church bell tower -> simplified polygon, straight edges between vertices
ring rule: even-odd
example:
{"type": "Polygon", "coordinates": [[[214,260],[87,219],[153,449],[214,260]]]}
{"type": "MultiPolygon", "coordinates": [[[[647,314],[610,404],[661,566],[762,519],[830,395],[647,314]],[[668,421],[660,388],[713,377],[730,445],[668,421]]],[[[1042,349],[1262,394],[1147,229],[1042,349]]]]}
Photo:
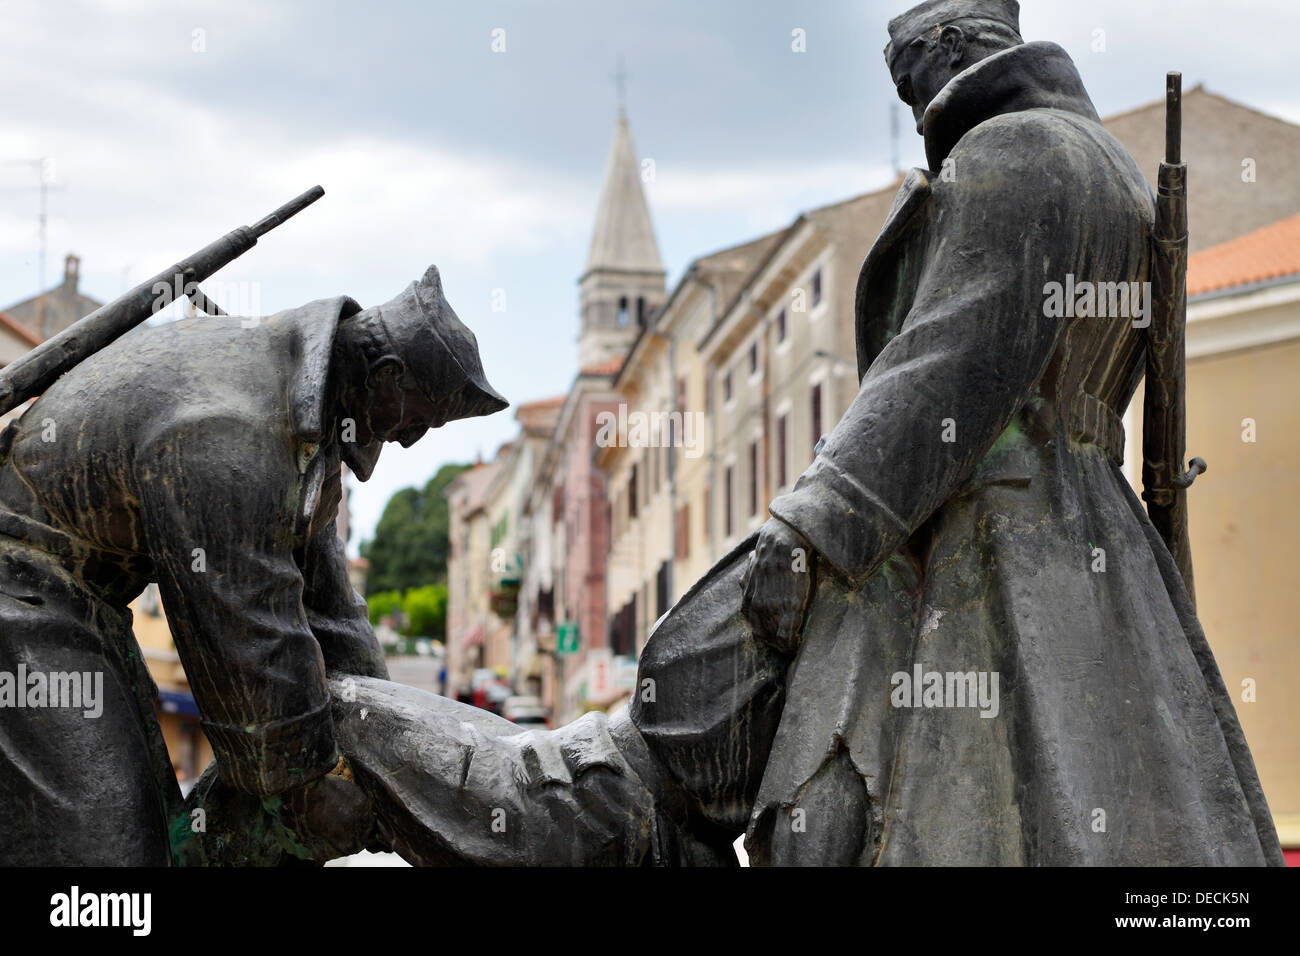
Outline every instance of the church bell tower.
{"type": "Polygon", "coordinates": [[[625,357],[631,345],[652,314],[666,299],[665,274],[658,250],[624,108],[620,105],[614,135],[606,165],[591,244],[580,284],[580,304],[579,365],[583,370],[625,357]]]}

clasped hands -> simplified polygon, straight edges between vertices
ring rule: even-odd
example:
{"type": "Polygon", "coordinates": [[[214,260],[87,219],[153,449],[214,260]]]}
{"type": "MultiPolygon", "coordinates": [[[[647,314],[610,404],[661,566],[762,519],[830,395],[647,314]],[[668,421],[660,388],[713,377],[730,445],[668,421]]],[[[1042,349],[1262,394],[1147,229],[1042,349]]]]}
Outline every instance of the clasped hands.
{"type": "Polygon", "coordinates": [[[770,518],[761,529],[740,583],[743,591],[742,612],[751,624],[755,638],[764,641],[784,653],[792,653],[798,646],[807,607],[814,588],[815,551],[799,533],[779,519],[770,518]]]}

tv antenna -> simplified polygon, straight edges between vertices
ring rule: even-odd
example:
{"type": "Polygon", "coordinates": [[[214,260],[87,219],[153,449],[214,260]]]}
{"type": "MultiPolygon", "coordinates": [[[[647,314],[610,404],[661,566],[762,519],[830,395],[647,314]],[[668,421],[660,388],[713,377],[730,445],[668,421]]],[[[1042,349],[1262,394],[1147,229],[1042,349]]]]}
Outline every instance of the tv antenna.
{"type": "Polygon", "coordinates": [[[45,293],[46,287],[48,195],[56,186],[56,177],[54,160],[48,156],[34,159],[9,160],[6,164],[26,166],[34,169],[37,173],[39,185],[38,243],[38,294],[45,293]]]}

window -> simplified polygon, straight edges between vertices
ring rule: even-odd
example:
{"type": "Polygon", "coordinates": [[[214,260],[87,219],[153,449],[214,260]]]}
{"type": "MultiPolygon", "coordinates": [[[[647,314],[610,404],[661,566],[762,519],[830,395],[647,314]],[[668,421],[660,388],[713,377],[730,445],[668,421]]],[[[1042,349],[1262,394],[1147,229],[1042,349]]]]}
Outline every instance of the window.
{"type": "Polygon", "coordinates": [[[757,340],[751,344],[749,352],[749,371],[751,376],[757,373],[758,369],[758,347],[757,340]]]}
{"type": "MultiPolygon", "coordinates": [[[[640,602],[645,620],[639,622],[639,626],[647,633],[654,620],[649,618],[651,611],[651,586],[648,580],[642,587],[640,602]]],[[[638,646],[645,642],[634,643],[630,656],[637,656],[638,646]]]]}
{"type": "Polygon", "coordinates": [[[734,484],[734,466],[728,465],[724,472],[724,537],[730,537],[733,533],[733,506],[734,484]]]}
{"type": "Polygon", "coordinates": [[[759,493],[758,473],[759,467],[759,446],[757,441],[752,441],[749,446],[749,516],[754,516],[758,513],[759,493]]]}
{"type": "Polygon", "coordinates": [[[675,546],[674,555],[677,560],[683,560],[689,557],[690,549],[690,542],[689,505],[685,504],[677,510],[675,517],[675,546]]]}
{"type": "Polygon", "coordinates": [[[782,488],[786,486],[788,478],[787,467],[787,448],[788,414],[782,414],[777,421],[777,465],[778,487],[782,488]]]}
{"type": "Polygon", "coordinates": [[[670,605],[669,582],[670,563],[666,561],[660,564],[656,576],[656,609],[654,619],[648,622],[647,629],[660,617],[668,611],[670,605]]]}
{"type": "Polygon", "coordinates": [[[638,465],[633,464],[631,470],[628,486],[628,515],[630,519],[636,519],[638,511],[638,465]]]}
{"type": "Polygon", "coordinates": [[[776,328],[777,342],[780,343],[786,341],[787,331],[786,311],[783,307],[777,315],[776,324],[776,328]]]}
{"type": "Polygon", "coordinates": [[[636,302],[636,318],[638,327],[644,327],[646,318],[646,306],[644,297],[637,297],[636,302]]]}
{"type": "Polygon", "coordinates": [[[813,273],[811,283],[811,304],[814,308],[819,305],[822,299],[822,273],[820,268],[813,273]]]}
{"type": "Polygon", "coordinates": [[[818,383],[812,387],[811,400],[812,440],[814,449],[822,434],[822,384],[818,383]]]}
{"type": "Polygon", "coordinates": [[[628,299],[625,297],[620,297],[618,305],[617,325],[621,328],[626,326],[628,322],[628,299]]]}
{"type": "Polygon", "coordinates": [[[725,403],[731,402],[733,396],[732,385],[732,377],[729,369],[724,375],[722,383],[723,399],[725,403]]]}
{"type": "Polygon", "coordinates": [[[633,656],[636,652],[636,637],[637,599],[638,595],[634,593],[630,601],[614,616],[609,628],[609,642],[612,653],[616,656],[633,656]]]}

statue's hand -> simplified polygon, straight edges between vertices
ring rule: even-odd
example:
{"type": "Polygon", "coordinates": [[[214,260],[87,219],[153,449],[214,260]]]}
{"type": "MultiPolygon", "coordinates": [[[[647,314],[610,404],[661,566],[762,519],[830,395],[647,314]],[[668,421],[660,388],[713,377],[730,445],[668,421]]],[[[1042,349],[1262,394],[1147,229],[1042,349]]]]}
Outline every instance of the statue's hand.
{"type": "Polygon", "coordinates": [[[276,816],[286,832],[282,835],[295,855],[320,862],[359,852],[372,842],[373,818],[370,798],[353,780],[348,764],[340,757],[339,765],[332,772],[305,785],[280,794],[276,816]]]}
{"type": "Polygon", "coordinates": [[[797,649],[805,613],[814,583],[813,550],[799,534],[778,519],[772,518],[763,525],[741,581],[743,591],[742,610],[751,624],[755,636],[787,654],[797,649]]]}

